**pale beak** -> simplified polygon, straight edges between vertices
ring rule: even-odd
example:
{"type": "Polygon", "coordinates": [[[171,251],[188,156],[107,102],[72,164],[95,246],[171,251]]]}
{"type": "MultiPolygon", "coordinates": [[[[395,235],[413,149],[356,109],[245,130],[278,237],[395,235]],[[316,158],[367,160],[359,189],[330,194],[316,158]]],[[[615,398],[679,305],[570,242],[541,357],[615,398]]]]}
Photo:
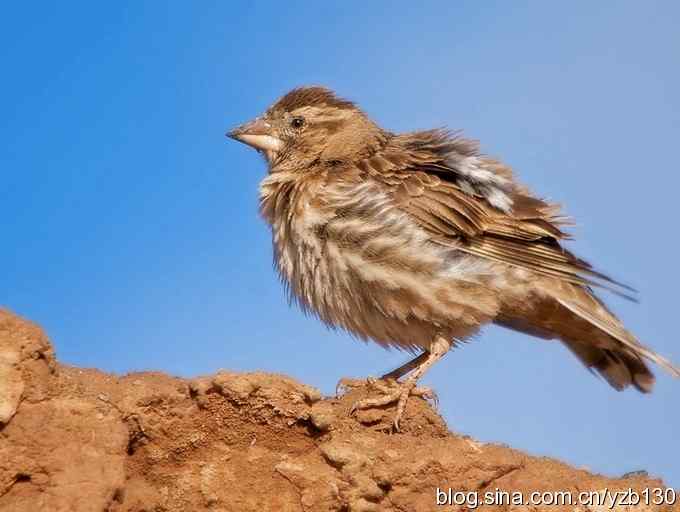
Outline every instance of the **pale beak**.
{"type": "Polygon", "coordinates": [[[260,118],[257,118],[236,128],[226,134],[226,136],[246,144],[258,150],[266,152],[276,152],[280,150],[283,144],[281,140],[271,134],[271,127],[269,123],[260,118]]]}

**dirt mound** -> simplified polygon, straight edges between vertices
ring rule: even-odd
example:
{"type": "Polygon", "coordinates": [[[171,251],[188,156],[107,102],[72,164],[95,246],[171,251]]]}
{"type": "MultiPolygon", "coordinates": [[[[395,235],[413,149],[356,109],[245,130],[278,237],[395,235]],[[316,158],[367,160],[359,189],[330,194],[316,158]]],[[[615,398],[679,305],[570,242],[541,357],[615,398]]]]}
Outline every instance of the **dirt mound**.
{"type": "MultiPolygon", "coordinates": [[[[222,511],[420,511],[465,509],[459,504],[480,505],[486,491],[502,510],[608,510],[607,504],[575,504],[578,492],[608,489],[610,501],[616,489],[651,502],[663,482],[636,475],[614,480],[575,469],[552,459],[533,457],[503,446],[481,443],[449,432],[441,418],[422,399],[410,399],[399,435],[386,433],[393,410],[364,411],[352,418],[347,413],[352,403],[370,391],[360,387],[340,397],[323,398],[318,391],[282,375],[223,373],[187,381],[151,371],[121,377],[57,364],[49,340],[39,328],[5,311],[0,311],[0,511],[222,511]],[[554,490],[571,490],[572,504],[557,508],[547,502],[559,500],[554,490]]],[[[680,510],[678,505],[639,509],[680,510]]],[[[628,502],[621,493],[618,503],[628,502]]]]}

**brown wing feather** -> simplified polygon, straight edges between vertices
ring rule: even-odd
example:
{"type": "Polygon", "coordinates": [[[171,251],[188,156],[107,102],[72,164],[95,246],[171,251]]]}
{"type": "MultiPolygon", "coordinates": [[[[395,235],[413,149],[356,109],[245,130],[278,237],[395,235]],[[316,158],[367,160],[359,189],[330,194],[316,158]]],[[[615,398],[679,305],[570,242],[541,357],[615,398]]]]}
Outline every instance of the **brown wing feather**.
{"type": "Polygon", "coordinates": [[[375,179],[383,183],[392,195],[398,207],[410,215],[438,242],[481,257],[522,267],[541,275],[555,277],[574,284],[600,286],[633,300],[635,299],[620,290],[634,290],[593,269],[588,263],[576,257],[560,245],[559,241],[570,237],[560,228],[568,222],[559,212],[559,206],[531,196],[528,190],[512,181],[512,171],[498,161],[480,156],[476,143],[441,130],[434,130],[393,137],[382,152],[360,162],[359,167],[375,179]],[[495,193],[502,196],[512,203],[512,207],[504,210],[491,203],[495,193]],[[462,172],[469,158],[480,164],[475,174],[462,172]]]}
{"type": "Polygon", "coordinates": [[[590,285],[605,288],[632,300],[636,300],[620,290],[633,290],[596,270],[561,246],[560,242],[571,237],[561,229],[571,221],[560,214],[559,206],[534,197],[527,189],[514,181],[510,168],[497,161],[480,155],[476,143],[440,130],[435,130],[392,137],[380,153],[360,162],[357,166],[359,170],[382,184],[398,208],[405,212],[429,234],[433,242],[484,258],[527,269],[533,273],[535,286],[542,291],[539,299],[534,298],[529,311],[514,311],[512,305],[504,305],[495,323],[546,338],[559,337],[588,368],[599,373],[618,390],[632,384],[644,393],[651,390],[655,378],[641,358],[655,362],[675,376],[680,376],[680,369],[639,342],[593,294],[590,285]]]}

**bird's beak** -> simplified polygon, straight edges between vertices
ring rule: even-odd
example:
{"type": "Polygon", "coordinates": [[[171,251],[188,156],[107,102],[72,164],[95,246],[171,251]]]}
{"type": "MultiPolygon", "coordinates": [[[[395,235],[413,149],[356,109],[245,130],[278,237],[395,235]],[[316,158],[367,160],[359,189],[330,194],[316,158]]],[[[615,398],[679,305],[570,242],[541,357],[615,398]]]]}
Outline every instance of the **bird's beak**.
{"type": "Polygon", "coordinates": [[[246,144],[258,150],[266,152],[276,152],[280,150],[283,144],[281,140],[271,134],[272,130],[270,124],[261,118],[256,118],[254,120],[237,127],[226,134],[226,136],[246,144]]]}

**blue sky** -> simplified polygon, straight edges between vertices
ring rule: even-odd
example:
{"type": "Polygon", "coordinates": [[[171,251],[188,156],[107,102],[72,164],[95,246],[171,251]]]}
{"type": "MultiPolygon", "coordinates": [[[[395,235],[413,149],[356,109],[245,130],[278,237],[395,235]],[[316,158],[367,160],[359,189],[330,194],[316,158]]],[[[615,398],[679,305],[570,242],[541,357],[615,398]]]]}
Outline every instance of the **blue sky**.
{"type": "MultiPolygon", "coordinates": [[[[269,231],[257,215],[257,185],[266,168],[255,152],[223,137],[227,128],[251,118],[294,85],[323,84],[356,101],[386,128],[397,131],[448,125],[482,141],[483,150],[508,162],[535,192],[561,202],[577,222],[573,250],[642,291],[638,306],[607,296],[607,301],[642,340],[678,363],[677,189],[680,183],[676,152],[680,135],[679,3],[675,2],[428,2],[417,7],[414,2],[257,2],[150,2],[80,3],[5,5],[0,21],[0,139],[0,213],[4,222],[0,268],[4,269],[1,304],[41,324],[48,331],[62,362],[120,373],[154,369],[189,377],[223,368],[287,373],[330,394],[340,377],[378,375],[399,365],[409,357],[332,332],[288,306],[272,267],[269,231]]],[[[423,379],[439,392],[441,410],[452,430],[560,459],[612,476],[643,468],[680,487],[680,383],[660,374],[654,394],[618,393],[588,373],[562,346],[491,327],[479,339],[451,353],[423,379]]]]}

